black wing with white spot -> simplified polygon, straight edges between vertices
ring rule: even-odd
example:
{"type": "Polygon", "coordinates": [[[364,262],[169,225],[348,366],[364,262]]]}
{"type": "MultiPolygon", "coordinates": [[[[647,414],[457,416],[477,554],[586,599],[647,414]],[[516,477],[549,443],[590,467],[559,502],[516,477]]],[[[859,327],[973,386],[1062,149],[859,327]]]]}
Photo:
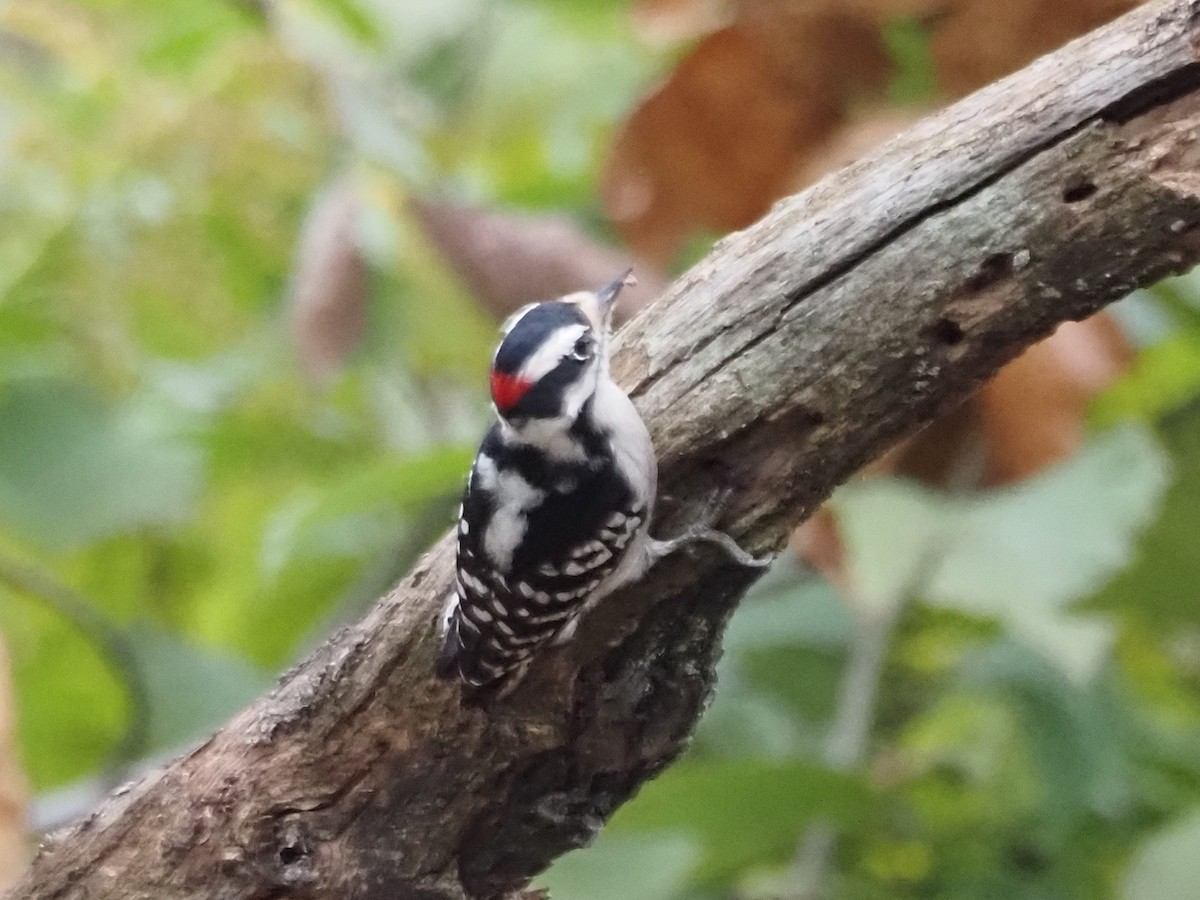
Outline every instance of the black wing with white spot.
{"type": "Polygon", "coordinates": [[[514,489],[511,481],[502,486],[488,481],[478,460],[464,498],[458,537],[455,606],[450,615],[439,670],[447,677],[456,675],[472,687],[493,683],[524,667],[535,651],[549,642],[580,613],[594,593],[604,590],[645,522],[645,510],[631,503],[630,490],[611,465],[557,466],[555,471],[533,471],[511,456],[497,460],[488,453],[503,454],[505,449],[485,442],[481,455],[521,482],[514,489]],[[511,545],[511,559],[497,558],[497,549],[505,549],[504,529],[518,528],[521,540],[511,545]],[[529,501],[532,485],[543,485],[542,496],[518,512],[506,505],[515,497],[529,501]]]}

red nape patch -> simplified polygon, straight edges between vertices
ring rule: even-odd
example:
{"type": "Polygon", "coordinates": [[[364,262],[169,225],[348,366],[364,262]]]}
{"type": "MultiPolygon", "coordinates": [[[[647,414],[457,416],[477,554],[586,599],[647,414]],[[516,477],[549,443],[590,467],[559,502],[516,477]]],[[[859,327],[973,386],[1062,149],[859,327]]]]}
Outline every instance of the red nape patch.
{"type": "Polygon", "coordinates": [[[503,413],[514,407],[531,386],[532,382],[518,377],[500,372],[493,371],[491,375],[491,390],[494,401],[498,409],[503,413]]]}

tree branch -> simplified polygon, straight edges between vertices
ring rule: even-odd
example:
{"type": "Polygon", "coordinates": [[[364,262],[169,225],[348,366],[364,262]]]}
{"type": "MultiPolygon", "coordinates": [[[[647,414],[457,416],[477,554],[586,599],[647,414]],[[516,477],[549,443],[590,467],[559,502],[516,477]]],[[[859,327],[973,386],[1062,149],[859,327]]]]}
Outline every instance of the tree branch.
{"type": "MultiPolygon", "coordinates": [[[[623,332],[615,369],[646,417],[660,453],[664,494],[683,499],[657,527],[668,534],[716,490],[733,489],[724,526],[754,552],[781,546],[790,530],[856,468],[964,397],[1003,363],[1056,326],[1194,263],[1200,255],[1200,65],[1200,0],[1147,6],[909,130],[873,156],[781,204],[756,226],[729,237],[623,332]]],[[[93,816],[49,838],[12,898],[489,898],[515,891],[560,853],[587,842],[612,811],[681,752],[710,694],[723,626],[752,577],[712,556],[670,561],[596,610],[573,643],[547,656],[513,696],[487,710],[461,707],[456,686],[433,679],[438,610],[450,584],[451,544],[444,540],[360,623],[339,633],[258,702],[193,753],[112,797],[93,816]]]]}

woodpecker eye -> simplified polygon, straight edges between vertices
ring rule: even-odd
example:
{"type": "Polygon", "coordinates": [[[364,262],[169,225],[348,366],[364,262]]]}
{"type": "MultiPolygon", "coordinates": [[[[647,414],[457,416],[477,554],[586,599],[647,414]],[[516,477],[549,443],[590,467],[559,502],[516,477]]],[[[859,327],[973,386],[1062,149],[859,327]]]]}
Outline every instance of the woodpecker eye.
{"type": "Polygon", "coordinates": [[[578,361],[586,361],[592,355],[592,341],[589,337],[585,336],[576,341],[571,353],[572,358],[578,361]]]}

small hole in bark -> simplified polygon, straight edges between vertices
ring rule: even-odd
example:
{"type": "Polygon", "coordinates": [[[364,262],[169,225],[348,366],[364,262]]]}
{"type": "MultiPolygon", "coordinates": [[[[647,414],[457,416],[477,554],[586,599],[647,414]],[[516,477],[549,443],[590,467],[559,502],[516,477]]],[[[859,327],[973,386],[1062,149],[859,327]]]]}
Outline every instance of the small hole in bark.
{"type": "Polygon", "coordinates": [[[1062,195],[1063,202],[1070,204],[1080,202],[1087,199],[1096,193],[1098,187],[1089,180],[1084,180],[1079,182],[1071,184],[1064,188],[1062,195]]]}
{"type": "Polygon", "coordinates": [[[1013,271],[1013,255],[1009,253],[996,253],[987,257],[981,264],[978,270],[968,281],[966,287],[973,292],[979,292],[990,286],[1011,275],[1013,271]]]}
{"type": "Polygon", "coordinates": [[[308,849],[302,844],[289,844],[280,848],[278,852],[279,861],[284,866],[292,866],[304,859],[308,854],[308,849]]]}
{"type": "Polygon", "coordinates": [[[927,329],[929,336],[939,343],[948,346],[954,346],[961,342],[964,336],[964,332],[961,326],[951,319],[943,317],[939,319],[927,329]]]}

